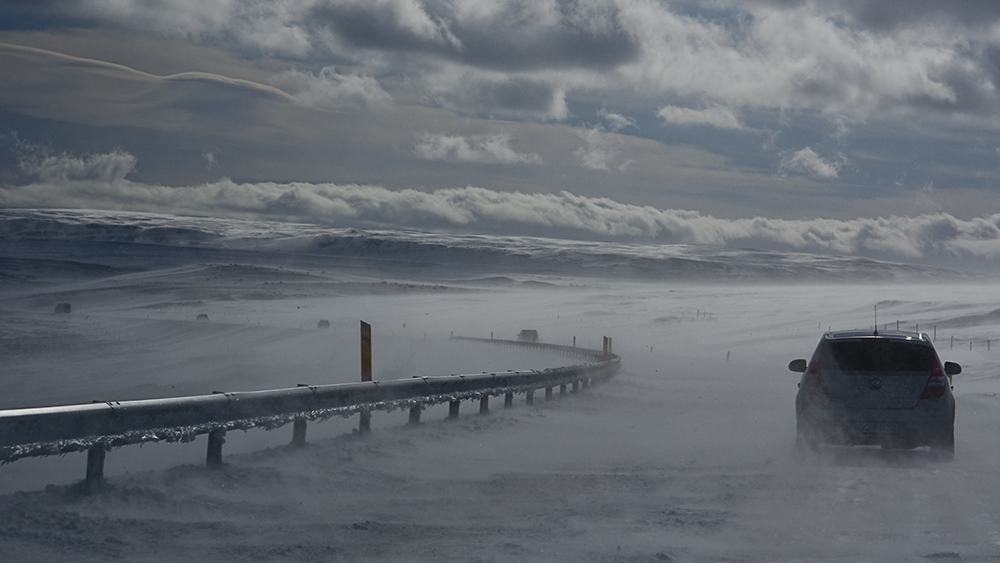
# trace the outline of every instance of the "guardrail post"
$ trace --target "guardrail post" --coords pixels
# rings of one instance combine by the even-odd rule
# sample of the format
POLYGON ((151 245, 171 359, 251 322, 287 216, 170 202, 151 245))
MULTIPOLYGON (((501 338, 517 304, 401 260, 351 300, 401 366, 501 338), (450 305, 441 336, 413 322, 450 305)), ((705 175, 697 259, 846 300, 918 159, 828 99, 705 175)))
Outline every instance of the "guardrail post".
POLYGON ((210 467, 220 467, 222 464, 222 447, 225 442, 226 428, 211 431, 208 435, 208 443, 206 459, 206 465, 210 467))
POLYGON ((302 447, 306 444, 307 422, 305 419, 298 419, 294 421, 293 428, 293 432, 292 445, 295 447, 302 447))
POLYGON ((480 414, 487 414, 489 411, 489 397, 490 396, 486 395, 480 398, 480 414))
POLYGON ((560 396, 562 396, 566 395, 567 389, 567 385, 565 384, 561 384, 559 388, 560 390, 560 396))
POLYGON ((460 405, 460 401, 450 401, 449 406, 449 414, 448 419, 456 419, 459 417, 460 405))
POLYGON ((97 445, 91 447, 88 451, 87 459, 86 474, 84 485, 84 489, 88 494, 96 490, 102 486, 104 481, 104 464, 106 456, 106 451, 102 445, 97 445))
POLYGON ((410 408, 409 415, 409 425, 420 425, 420 420, 422 408, 420 405, 416 405, 410 408))
POLYGON ((572 391, 573 393, 577 393, 579 390, 579 381, 573 381, 572 386, 572 391))
POLYGON ((512 408, 513 404, 513 392, 509 392, 505 394, 504 404, 504 408, 512 408))
POLYGON ((553 399, 553 388, 551 387, 546 387, 545 392, 545 400, 548 401, 553 399))
POLYGON ((526 404, 529 405, 533 405, 534 399, 534 392, 529 390, 526 394, 526 404))

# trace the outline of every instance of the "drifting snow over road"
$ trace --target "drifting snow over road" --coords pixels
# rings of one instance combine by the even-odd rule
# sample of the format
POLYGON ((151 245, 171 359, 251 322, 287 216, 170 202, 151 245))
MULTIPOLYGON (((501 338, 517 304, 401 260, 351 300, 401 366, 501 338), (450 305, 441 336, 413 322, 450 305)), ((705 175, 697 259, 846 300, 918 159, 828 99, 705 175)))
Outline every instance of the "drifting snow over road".
POLYGON ((1000 448, 1000 358, 996 284, 970 277, 954 283, 944 272, 862 260, 683 247, 672 248, 400 233, 333 232, 312 227, 129 215, 16 212, 5 211, 0 268, 0 352, 4 358, 2 408, 331 383, 357 379, 357 320, 374 325, 375 379, 562 365, 566 358, 451 341, 448 333, 511 338, 524 328, 536 329, 546 342, 600 348, 601 335, 612 336, 625 367, 615 381, 562 399, 479 415, 465 405, 459 421, 447 421, 447 407, 426 410, 419 427, 405 427, 406 413, 375 415, 373 435, 358 438, 354 419, 310 426, 308 448, 289 449, 290 431, 229 433, 223 469, 204 469, 205 443, 121 448, 107 454, 108 487, 91 497, 77 493, 86 455, 24 460, 0 468, 0 547, 11 561, 178 561, 885 561, 994 560, 1000 553, 1000 490, 994 471, 1000 448), (956 460, 943 462, 922 449, 824 448, 813 457, 796 457, 793 399, 798 378, 786 363, 809 354, 824 330, 870 328, 876 303, 881 322, 934 334, 940 357, 964 365, 957 378, 956 460), (69 315, 53 312, 61 301, 73 304, 69 315))

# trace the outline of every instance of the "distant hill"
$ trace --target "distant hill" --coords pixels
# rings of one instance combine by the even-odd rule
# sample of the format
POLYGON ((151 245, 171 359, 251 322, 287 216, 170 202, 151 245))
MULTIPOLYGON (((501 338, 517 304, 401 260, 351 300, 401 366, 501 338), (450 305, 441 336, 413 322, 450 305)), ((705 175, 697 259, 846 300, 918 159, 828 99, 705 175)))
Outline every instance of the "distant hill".
POLYGON ((33 276, 88 277, 113 274, 119 269, 150 269, 202 262, 216 262, 325 269, 391 277, 393 272, 430 279, 495 279, 504 275, 610 277, 617 279, 714 282, 877 282, 983 280, 983 275, 854 257, 727 248, 719 246, 676 244, 636 244, 580 241, 531 237, 455 234, 435 232, 345 229, 303 224, 176 216, 124 212, 34 209, 0 209, 0 279, 23 280, 33 276))

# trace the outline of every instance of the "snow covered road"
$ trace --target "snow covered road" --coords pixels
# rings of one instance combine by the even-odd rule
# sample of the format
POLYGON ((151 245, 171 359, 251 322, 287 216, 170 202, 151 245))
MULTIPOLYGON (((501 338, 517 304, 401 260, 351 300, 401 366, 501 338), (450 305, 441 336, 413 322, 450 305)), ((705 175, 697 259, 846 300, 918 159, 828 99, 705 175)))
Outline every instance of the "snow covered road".
POLYGON ((566 358, 447 340, 448 334, 511 337, 523 328, 536 328, 547 342, 600 348, 601 335, 611 336, 625 367, 614 382, 557 400, 478 414, 473 404, 464 404, 459 421, 446 421, 447 407, 429 408, 420 427, 405 427, 406 412, 375 416, 375 433, 362 439, 352 434, 356 419, 310 425, 307 448, 290 449, 291 429, 229 434, 222 470, 204 469, 205 443, 124 448, 108 453, 108 488, 83 497, 72 484, 83 477, 84 454, 0 466, 0 547, 8 561, 650 561, 992 561, 1000 557, 1000 399, 1000 331, 992 319, 1000 297, 990 284, 692 284, 544 275, 456 281, 364 278, 324 272, 205 265, 116 277, 19 285, 4 290, 0 310, 5 408, 52 403, 251 389, 352 380, 357 375, 357 321, 362 318, 375 326, 375 378, 559 366, 566 358), (924 449, 828 448, 804 459, 794 453, 794 397, 798 375, 786 370, 788 360, 808 356, 825 329, 869 328, 875 303, 881 322, 936 331, 940 357, 963 364, 964 372, 955 378, 957 452, 954 461, 941 461, 924 449), (59 301, 73 301, 73 314, 59 317, 51 309, 59 301), (318 319, 330 319, 330 330, 316 329, 318 319))

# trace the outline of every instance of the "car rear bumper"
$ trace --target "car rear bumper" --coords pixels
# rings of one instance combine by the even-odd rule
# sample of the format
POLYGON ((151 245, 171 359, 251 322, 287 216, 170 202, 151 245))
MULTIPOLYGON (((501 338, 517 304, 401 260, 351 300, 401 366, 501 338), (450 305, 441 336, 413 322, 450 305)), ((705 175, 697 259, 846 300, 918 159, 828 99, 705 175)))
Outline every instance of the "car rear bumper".
POLYGON ((850 409, 829 407, 797 401, 797 425, 800 438, 810 443, 823 443, 843 445, 881 445, 892 447, 940 446, 953 443, 955 406, 953 397, 949 395, 939 400, 921 401, 914 409, 850 409))

